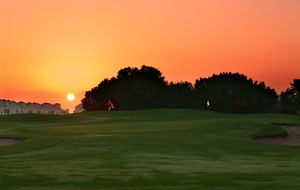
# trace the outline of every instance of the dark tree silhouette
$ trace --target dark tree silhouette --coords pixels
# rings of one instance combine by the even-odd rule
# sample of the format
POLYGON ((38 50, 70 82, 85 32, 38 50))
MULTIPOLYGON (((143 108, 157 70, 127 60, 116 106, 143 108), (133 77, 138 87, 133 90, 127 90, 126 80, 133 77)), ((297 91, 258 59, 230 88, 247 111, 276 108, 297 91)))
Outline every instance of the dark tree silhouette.
MULTIPOLYGON (((124 68, 119 71, 116 77, 109 79, 105 79, 96 87, 86 92, 85 97, 82 101, 84 109, 89 111, 94 110, 132 110, 158 108, 206 108, 206 101, 209 100, 211 104, 211 109, 218 111, 237 113, 249 113, 273 111, 277 102, 277 95, 274 89, 269 88, 262 82, 259 83, 247 78, 247 76, 237 73, 221 73, 208 78, 201 78, 197 80, 194 87, 190 82, 183 81, 176 83, 170 82, 166 82, 160 71, 153 67, 143 66, 140 69, 133 67, 124 68)), ((295 82, 295 89, 298 85, 295 82)))
POLYGON ((265 86, 263 82, 259 83, 247 78, 247 76, 237 73, 221 73, 218 75, 214 75, 208 78, 201 78, 198 80, 196 80, 195 87, 195 105, 199 108, 206 108, 206 101, 209 100, 211 105, 211 109, 219 111, 237 113, 250 113, 272 111, 275 107, 277 100, 277 95, 274 89, 265 86))
POLYGON ((291 88, 289 88, 280 94, 279 104, 280 104, 281 111, 284 113, 296 114, 300 114, 300 79, 294 79, 293 83, 291 83, 291 88))
POLYGON ((168 108, 191 108, 193 105, 193 94, 194 88, 192 83, 183 81, 176 83, 170 82, 163 92, 162 91, 162 96, 164 99, 162 105, 163 107, 168 108))
MULTIPOLYGON (((96 87, 91 90, 86 92, 85 94, 85 98, 82 100, 83 108, 89 111, 102 110, 110 110, 111 108, 109 102, 115 102, 112 95, 113 88, 112 90, 113 84, 117 83, 116 82, 116 78, 112 78, 110 79, 105 79, 96 87)), ((114 107, 116 106, 115 104, 114 107)))
POLYGON ((300 79, 294 79, 293 83, 291 83, 291 86, 294 91, 299 93, 300 91, 300 79))
POLYGON ((166 84, 165 80, 160 71, 155 68, 146 66, 142 66, 141 69, 128 67, 120 70, 117 75, 117 78, 107 79, 103 81, 96 87, 86 93, 85 97, 82 101, 84 109, 89 110, 104 110, 111 109, 111 105, 108 109, 105 105, 109 105, 113 104, 113 107, 118 110, 133 110, 140 109, 159 108, 161 99, 160 96, 160 92, 165 88, 166 84))

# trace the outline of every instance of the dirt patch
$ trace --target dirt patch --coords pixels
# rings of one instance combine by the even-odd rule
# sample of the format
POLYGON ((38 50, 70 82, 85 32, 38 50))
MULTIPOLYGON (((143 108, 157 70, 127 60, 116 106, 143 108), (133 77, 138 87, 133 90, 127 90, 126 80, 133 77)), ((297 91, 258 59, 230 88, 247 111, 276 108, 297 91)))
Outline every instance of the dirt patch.
POLYGON ((21 140, 9 138, 0 138, 0 147, 13 145, 17 144, 21 142, 21 140))
POLYGON ((256 138, 255 141, 260 142, 267 144, 274 144, 287 145, 296 146, 300 146, 300 126, 282 125, 280 125, 280 127, 287 131, 288 135, 283 137, 268 137, 256 138))

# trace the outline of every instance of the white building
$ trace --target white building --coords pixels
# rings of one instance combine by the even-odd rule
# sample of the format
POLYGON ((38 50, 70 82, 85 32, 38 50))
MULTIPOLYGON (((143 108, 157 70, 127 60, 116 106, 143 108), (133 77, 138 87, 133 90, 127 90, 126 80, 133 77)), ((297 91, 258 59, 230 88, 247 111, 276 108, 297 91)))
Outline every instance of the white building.
POLYGON ((36 114, 56 114, 61 115, 70 113, 68 109, 62 109, 60 104, 52 104, 46 103, 42 104, 34 103, 14 102, 16 101, 2 100, 0 98, 0 115, 15 114, 35 113, 36 114))
POLYGON ((76 106, 74 112, 75 113, 80 113, 85 111, 85 109, 84 109, 82 104, 80 104, 76 106))

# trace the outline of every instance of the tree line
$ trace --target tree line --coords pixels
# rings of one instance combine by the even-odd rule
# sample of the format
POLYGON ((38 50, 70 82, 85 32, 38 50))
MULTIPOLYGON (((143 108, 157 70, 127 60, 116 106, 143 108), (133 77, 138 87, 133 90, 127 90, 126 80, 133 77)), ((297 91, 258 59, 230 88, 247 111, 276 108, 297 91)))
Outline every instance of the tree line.
POLYGON ((245 75, 237 73, 226 72, 206 78, 200 78, 196 80, 194 84, 184 81, 175 83, 166 81, 161 72, 156 68, 144 65, 140 69, 135 67, 129 67, 121 69, 116 76, 109 79, 105 79, 98 85, 85 93, 85 97, 82 100, 83 108, 88 111, 105 110, 132 110, 162 108, 182 108, 205 109, 210 109, 216 111, 235 113, 250 113, 273 112, 279 112, 295 114, 300 112, 300 79, 295 79, 290 88, 278 95, 275 90, 267 86, 262 82, 254 81, 245 75), (209 101, 209 107, 207 104, 209 101))

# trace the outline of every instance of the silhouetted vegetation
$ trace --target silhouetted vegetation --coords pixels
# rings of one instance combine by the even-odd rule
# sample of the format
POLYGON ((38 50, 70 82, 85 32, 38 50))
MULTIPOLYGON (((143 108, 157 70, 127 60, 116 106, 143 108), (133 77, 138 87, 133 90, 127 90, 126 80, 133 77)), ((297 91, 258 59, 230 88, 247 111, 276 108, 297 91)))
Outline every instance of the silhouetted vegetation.
POLYGON ((196 82, 194 87, 190 82, 167 83, 159 70, 143 65, 141 69, 135 68, 125 68, 120 70, 116 78, 106 79, 101 82, 98 86, 87 92, 85 97, 82 102, 86 110, 108 110, 112 109, 123 110, 152 109, 150 108, 206 108, 206 103, 208 99, 211 104, 210 109, 220 111, 238 113, 245 113, 264 112, 274 110, 277 100, 277 96, 275 90, 268 87, 263 83, 254 82, 243 75, 236 73, 223 73, 204 79, 200 78, 196 82))
POLYGON ((192 83, 188 82, 185 82, 181 81, 183 82, 174 83, 172 82, 168 83, 164 90, 161 94, 161 107, 166 108, 192 108, 193 106, 193 99, 194 87, 192 83))
POLYGON ((197 81, 196 79, 195 88, 196 105, 201 108, 201 107, 205 107, 206 101, 209 100, 211 104, 211 109, 224 112, 239 113, 253 113, 273 111, 275 108, 277 101, 277 95, 274 89, 268 87, 267 88, 263 81, 259 83, 248 78, 244 75, 237 73, 223 73, 207 78, 201 78, 197 81))
POLYGON ((85 110, 108 110, 112 109, 121 110, 134 110, 141 109, 160 108, 162 99, 161 98, 161 94, 165 89, 167 85, 164 78, 159 70, 152 67, 142 66, 142 69, 128 67, 120 70, 118 73, 116 78, 106 79, 101 82, 98 86, 94 88, 90 91, 86 92, 85 97, 82 101, 85 110))
POLYGON ((254 81, 243 74, 235 73, 221 73, 218 75, 214 75, 208 78, 201 78, 195 81, 195 85, 189 82, 182 81, 177 83, 167 82, 160 71, 154 67, 142 66, 141 69, 128 67, 120 70, 115 78, 105 79, 96 87, 86 92, 85 97, 82 101, 84 109, 88 111, 99 110, 132 110, 162 108, 185 108, 208 109, 225 112, 236 113, 253 113, 281 111, 288 113, 296 113, 296 110, 299 110, 299 80, 295 80, 292 84, 292 88, 287 90, 280 95, 279 104, 278 103, 278 96, 274 89, 266 86, 264 82, 260 82, 254 81), (209 108, 207 108, 207 101, 211 102, 209 108))
POLYGON ((284 113, 297 114, 295 113, 300 114, 300 79, 295 79, 291 84, 291 88, 289 88, 285 91, 280 94, 279 104, 280 104, 281 111, 284 113))

